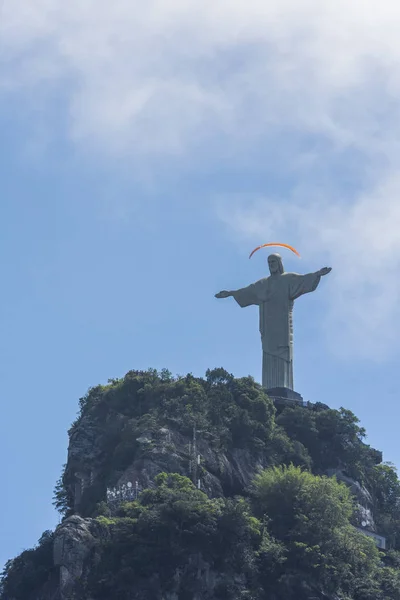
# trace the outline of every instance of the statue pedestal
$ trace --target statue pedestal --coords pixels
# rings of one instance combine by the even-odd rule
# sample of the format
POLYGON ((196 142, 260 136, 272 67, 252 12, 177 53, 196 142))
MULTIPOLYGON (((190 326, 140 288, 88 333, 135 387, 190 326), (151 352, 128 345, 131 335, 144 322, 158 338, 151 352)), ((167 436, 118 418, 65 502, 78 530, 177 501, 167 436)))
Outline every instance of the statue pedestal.
POLYGON ((293 405, 299 405, 303 406, 304 402, 303 397, 298 393, 288 388, 278 388, 266 389, 267 395, 276 402, 284 404, 293 405))

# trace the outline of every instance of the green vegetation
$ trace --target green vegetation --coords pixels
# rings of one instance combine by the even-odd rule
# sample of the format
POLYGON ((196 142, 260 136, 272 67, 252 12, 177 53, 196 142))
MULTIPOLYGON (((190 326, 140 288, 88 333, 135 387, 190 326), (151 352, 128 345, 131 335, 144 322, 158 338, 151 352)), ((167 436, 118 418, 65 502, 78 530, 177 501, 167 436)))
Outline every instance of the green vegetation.
POLYGON ((56 574, 56 570, 53 565, 53 533, 50 531, 45 531, 42 535, 36 547, 22 552, 19 556, 7 562, 5 566, 0 584, 0 596, 1 600, 29 600, 35 597, 30 595, 36 590, 43 588, 47 583, 51 583, 52 576, 56 574))
POLYGON ((99 599, 114 597, 122 600, 132 598, 132 589, 139 588, 146 598, 158 588, 164 591, 174 590, 176 572, 181 569, 184 586, 187 594, 194 592, 199 558, 217 569, 220 577, 220 589, 232 586, 232 580, 237 570, 251 573, 254 568, 254 556, 260 536, 261 523, 251 516, 249 507, 243 499, 210 499, 202 492, 196 489, 189 479, 178 475, 162 473, 156 479, 156 488, 144 491, 139 502, 127 503, 120 509, 118 517, 107 524, 111 531, 110 540, 105 546, 101 562, 91 571, 84 592, 99 599), (192 563, 187 561, 192 556, 192 563))
MULTIPOLYGON (((346 409, 332 410, 322 404, 278 410, 251 377, 236 379, 221 368, 207 372, 205 380, 191 376, 174 377, 167 371, 131 371, 123 378, 92 389, 80 401, 80 412, 70 431, 71 436, 86 426, 95 427, 100 450, 96 456, 96 479, 83 496, 81 509, 84 516, 93 518, 104 533, 99 541, 95 559, 89 558, 76 592, 78 600, 90 597, 94 600, 151 600, 175 592, 179 600, 192 600, 194 593, 205 600, 311 600, 400 600, 400 484, 394 466, 381 463, 381 454, 364 443, 365 432, 354 415, 346 409), (157 454, 165 468, 155 479, 154 486, 143 491, 136 502, 123 503, 113 515, 104 501, 106 488, 115 484, 121 474, 137 456, 152 458, 160 443, 160 429, 166 428, 184 440, 191 437, 194 424, 215 458, 212 474, 222 482, 225 497, 211 498, 196 488, 186 476, 174 472, 173 452, 174 443, 170 441, 170 453, 157 454), (346 485, 326 476, 327 469, 337 469, 367 488, 372 497, 375 519, 379 529, 389 539, 388 552, 378 551, 373 541, 353 528, 356 511, 355 500, 346 485), (250 486, 240 488, 225 478, 224 467, 214 467, 223 455, 228 462, 238 452, 265 467, 255 475, 250 486), (148 438, 149 442, 139 442, 140 436, 148 438)), ((6 565, 1 583, 0 600, 31 600, 55 576, 51 558, 52 533, 46 532, 36 548, 24 552, 6 565)), ((71 514, 74 464, 67 464, 55 489, 54 504, 65 517, 71 514)), ((211 467, 205 461, 204 474, 211 467)))
POLYGON ((92 570, 85 584, 85 593, 99 600, 114 597, 128 600, 133 598, 132 589, 140 589, 144 599, 159 590, 165 593, 176 590, 176 572, 182 572, 181 585, 186 593, 181 595, 190 599, 195 592, 199 556, 220 577, 214 598, 275 598, 279 600, 307 600, 313 592, 335 593, 339 598, 361 600, 383 600, 400 598, 400 572, 392 567, 383 567, 380 554, 371 540, 358 532, 349 524, 354 508, 348 489, 334 479, 316 476, 293 466, 271 468, 263 471, 255 478, 249 499, 209 499, 186 478, 173 474, 162 474, 157 477, 155 489, 147 490, 141 495, 140 502, 128 503, 120 510, 118 517, 107 522, 99 518, 111 531, 110 540, 105 546, 101 562, 92 570))
POLYGON ((383 464, 379 464, 369 471, 368 483, 374 499, 374 504, 375 508, 374 512, 376 524, 382 533, 386 535, 389 545, 393 548, 400 550, 400 484, 395 467, 388 462, 383 464))

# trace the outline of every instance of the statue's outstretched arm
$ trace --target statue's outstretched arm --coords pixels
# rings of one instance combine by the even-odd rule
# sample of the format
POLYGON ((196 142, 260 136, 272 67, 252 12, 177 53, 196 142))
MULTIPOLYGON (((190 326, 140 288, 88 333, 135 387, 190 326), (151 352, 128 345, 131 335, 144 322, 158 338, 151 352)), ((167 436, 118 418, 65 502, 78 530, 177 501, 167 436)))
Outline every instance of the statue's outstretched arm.
POLYGON ((330 267, 325 267, 321 269, 315 274, 321 277, 322 276, 324 276, 331 272, 332 268, 330 267))
POLYGON ((216 294, 215 295, 216 298, 226 298, 234 295, 232 291, 222 291, 216 294))
POLYGON ((258 292, 260 287, 260 283, 256 283, 240 289, 236 290, 228 291, 224 290, 215 295, 216 298, 224 298, 233 297, 238 304, 242 307, 253 305, 257 305, 260 303, 259 296, 258 292))

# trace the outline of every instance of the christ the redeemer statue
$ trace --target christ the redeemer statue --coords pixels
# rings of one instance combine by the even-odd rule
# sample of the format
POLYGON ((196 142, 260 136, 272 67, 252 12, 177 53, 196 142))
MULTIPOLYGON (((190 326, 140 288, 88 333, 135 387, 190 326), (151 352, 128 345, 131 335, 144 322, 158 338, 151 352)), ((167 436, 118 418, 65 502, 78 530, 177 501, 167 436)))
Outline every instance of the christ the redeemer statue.
POLYGON ((271 254, 268 258, 270 276, 262 279, 244 288, 234 291, 222 291, 216 294, 216 298, 222 298, 233 297, 242 308, 252 305, 259 305, 260 327, 263 353, 262 374, 262 384, 265 389, 284 388, 293 389, 293 320, 292 316, 294 301, 304 294, 314 291, 320 282, 320 278, 330 272, 332 268, 326 267, 316 272, 303 275, 285 272, 280 254, 271 254))

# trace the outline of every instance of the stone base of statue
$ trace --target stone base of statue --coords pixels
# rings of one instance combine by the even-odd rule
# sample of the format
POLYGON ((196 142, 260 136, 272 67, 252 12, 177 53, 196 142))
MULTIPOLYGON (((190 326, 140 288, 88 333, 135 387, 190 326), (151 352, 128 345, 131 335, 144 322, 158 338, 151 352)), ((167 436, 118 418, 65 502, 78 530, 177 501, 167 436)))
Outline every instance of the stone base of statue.
POLYGON ((282 387, 278 387, 276 388, 271 388, 266 390, 267 395, 277 403, 284 404, 300 405, 303 406, 304 402, 303 397, 297 392, 288 388, 282 387))

